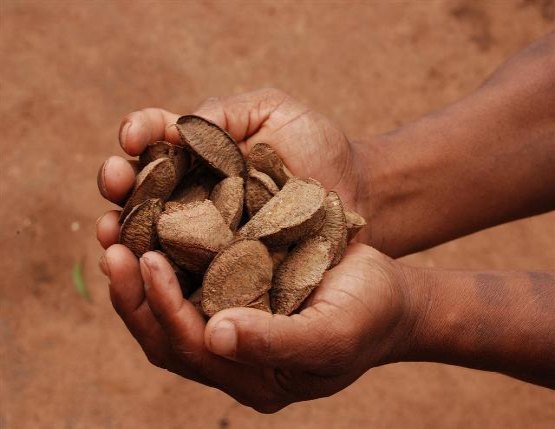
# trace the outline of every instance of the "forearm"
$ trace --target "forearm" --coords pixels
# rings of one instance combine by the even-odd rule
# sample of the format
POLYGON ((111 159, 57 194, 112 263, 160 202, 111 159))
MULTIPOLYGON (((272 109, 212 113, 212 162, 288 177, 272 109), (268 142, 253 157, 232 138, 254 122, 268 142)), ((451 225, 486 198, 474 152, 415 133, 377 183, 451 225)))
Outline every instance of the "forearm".
POLYGON ((555 272, 462 272, 406 268, 407 279, 410 286, 412 329, 407 340, 408 348, 401 359, 409 361, 426 361, 439 362, 504 373, 525 380, 555 388, 555 272))
POLYGON ((371 226, 364 240, 391 256, 399 256, 423 249, 475 231, 515 219, 555 209, 555 93, 555 36, 551 35, 505 64, 475 93, 441 111, 427 116, 394 132, 354 145, 363 155, 359 157, 367 172, 365 210, 371 226))

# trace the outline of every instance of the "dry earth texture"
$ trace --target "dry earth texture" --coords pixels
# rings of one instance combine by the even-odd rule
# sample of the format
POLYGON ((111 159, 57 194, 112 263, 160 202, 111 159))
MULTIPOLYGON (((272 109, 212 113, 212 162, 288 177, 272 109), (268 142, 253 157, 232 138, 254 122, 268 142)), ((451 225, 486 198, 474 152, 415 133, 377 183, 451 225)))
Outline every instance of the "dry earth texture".
MULTIPOLYGON (((392 129, 451 102, 472 90, 505 58, 555 27, 553 0, 541 0, 346 2, 229 2, 4 0, 0 1, 0 110, 2 169, 0 188, 2 226, 0 232, 2 285, 0 291, 0 428, 18 428, 289 428, 552 428, 555 420, 555 398, 552 392, 499 375, 434 364, 397 364, 372 370, 348 389, 330 398, 292 406, 273 416, 260 415, 237 404, 228 396, 151 367, 111 307, 106 282, 96 266, 101 250, 95 239, 95 219, 110 206, 98 196, 94 177, 106 155, 118 152, 117 133, 121 116, 140 107, 158 106, 186 114, 207 96, 234 94, 270 85, 283 89, 339 123, 352 139, 392 129), (82 260, 91 302, 77 293, 71 281, 72 267, 82 260)), ((555 213, 497 227, 406 258, 413 265, 466 269, 540 269, 554 266, 555 213)), ((266 189, 264 176, 257 176, 251 186, 266 189)))

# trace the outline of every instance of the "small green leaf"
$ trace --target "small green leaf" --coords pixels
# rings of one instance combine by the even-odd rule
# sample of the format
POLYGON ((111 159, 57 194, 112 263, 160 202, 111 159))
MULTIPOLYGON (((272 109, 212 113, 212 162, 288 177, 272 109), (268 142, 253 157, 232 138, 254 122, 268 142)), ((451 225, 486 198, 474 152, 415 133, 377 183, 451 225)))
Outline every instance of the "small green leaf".
POLYGON ((81 262, 76 262, 73 267, 72 272, 72 277, 74 286, 77 292, 86 300, 90 302, 91 301, 91 297, 88 290, 84 280, 82 271, 83 263, 81 262))

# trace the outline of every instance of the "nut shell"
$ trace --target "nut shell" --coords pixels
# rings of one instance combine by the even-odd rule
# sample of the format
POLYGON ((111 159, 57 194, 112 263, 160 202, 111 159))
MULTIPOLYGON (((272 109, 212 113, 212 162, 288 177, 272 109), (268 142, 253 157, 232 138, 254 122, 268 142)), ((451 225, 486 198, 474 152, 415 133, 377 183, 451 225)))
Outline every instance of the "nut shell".
POLYGON ((233 239, 233 234, 224 221, 221 214, 209 199, 202 202, 194 202, 162 213, 158 221, 157 228, 159 240, 163 249, 173 261, 182 267, 194 273, 203 273, 215 255, 220 250, 233 239))
POLYGON ((330 191, 325 200, 325 220, 321 229, 317 234, 327 239, 332 245, 333 260, 330 267, 331 268, 339 263, 343 255, 347 245, 347 232, 346 219, 342 203, 337 193, 330 191))
POLYGON ((287 246, 313 234, 320 229, 324 221, 325 216, 324 201, 326 193, 323 187, 315 181, 309 182, 292 178, 287 182, 285 186, 244 225, 239 231, 239 235, 243 237, 258 238, 262 240, 271 247, 287 246))
POLYGON ((141 169, 150 163, 160 158, 168 158, 173 161, 175 168, 177 180, 180 180, 192 165, 191 154, 182 147, 165 141, 157 141, 157 142, 149 144, 141 154, 139 158, 139 166, 141 169))
POLYGON ((271 313, 270 300, 269 293, 265 293, 265 294, 245 306, 245 307, 250 308, 261 310, 266 312, 271 313))
POLYGON ((163 205, 161 199, 149 199, 134 207, 124 221, 120 230, 119 242, 129 248, 137 257, 141 257, 146 252, 156 249, 158 242, 156 228, 156 223, 162 211, 163 205))
POLYGON ((320 283, 333 258, 333 246, 328 240, 320 236, 316 236, 307 239, 295 247, 277 269, 274 276, 272 288, 270 292, 271 308, 274 313, 288 315, 295 311, 310 294, 320 283))
POLYGON ((245 203, 249 216, 253 216, 272 198, 277 194, 280 190, 273 180, 266 174, 252 168, 250 168, 248 172, 248 176, 246 184, 245 199, 245 203))
POLYGON ((347 241, 350 242, 363 227, 367 225, 366 220, 362 216, 355 212, 347 210, 345 210, 346 224, 348 233, 347 236, 347 241))
POLYGON ((246 165, 243 157, 236 143, 231 135, 214 123, 196 115, 187 115, 179 118, 176 125, 183 142, 186 145, 199 157, 220 174, 225 177, 239 176, 244 178, 246 175, 246 165))
POLYGON ((292 176, 288 169, 285 166, 283 162, 271 146, 265 143, 257 143, 251 149, 247 157, 247 165, 269 176, 277 185, 281 189, 292 176))
POLYGON ((272 275, 273 263, 266 246, 258 240, 240 239, 232 243, 222 250, 214 259, 206 271, 203 283, 202 306, 204 313, 211 317, 217 312, 227 308, 245 306, 251 304, 267 292, 272 287, 272 275))
POLYGON ((149 199, 160 199, 164 202, 171 195, 177 183, 174 164, 172 160, 168 158, 159 158, 150 163, 137 175, 135 184, 130 196, 127 201, 120 215, 120 223, 124 220, 134 207, 149 199))
POLYGON ((245 192, 243 179, 240 177, 227 177, 215 186, 211 193, 210 198, 213 202, 215 206, 221 213, 226 223, 233 232, 237 229, 243 213, 243 203, 245 192))

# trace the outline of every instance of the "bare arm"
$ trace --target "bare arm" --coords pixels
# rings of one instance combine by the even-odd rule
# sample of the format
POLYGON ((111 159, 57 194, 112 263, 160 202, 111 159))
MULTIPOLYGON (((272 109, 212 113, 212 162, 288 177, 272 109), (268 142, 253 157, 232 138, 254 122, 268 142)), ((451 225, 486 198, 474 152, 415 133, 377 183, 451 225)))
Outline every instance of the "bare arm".
POLYGON ((520 53, 500 67, 490 79, 474 93, 449 107, 366 143, 362 142, 355 146, 362 155, 361 159, 366 165, 368 187, 366 200, 360 199, 370 220, 371 230, 367 232, 366 241, 388 255, 399 256, 418 251, 497 224, 555 209, 555 32, 520 53))
MULTIPOLYGON (((555 208, 555 35, 550 35, 506 63, 481 88, 458 103, 389 134, 361 143, 349 142, 335 125, 278 90, 267 89, 237 96, 206 100, 196 112, 230 131, 245 154, 257 141, 270 143, 296 175, 319 179, 326 188, 337 190, 346 206, 365 214, 371 227, 360 238, 376 248, 357 243, 350 244, 341 263, 328 272, 301 312, 289 317, 243 308, 226 309, 205 322, 189 301, 184 300, 173 269, 159 253, 149 252, 139 260, 126 248, 118 243, 118 211, 107 212, 97 223, 98 240, 107 250, 101 261, 102 271, 109 277, 111 298, 115 308, 152 362, 184 377, 216 387, 262 412, 273 412, 293 402, 328 396, 346 387, 371 367, 404 360, 427 360, 497 371, 548 386, 554 386, 555 273, 468 273, 409 268, 375 250, 398 256, 429 247, 483 228, 555 208)), ((179 115, 159 109, 145 109, 125 116, 119 138, 125 151, 133 156, 142 152, 147 143, 161 139, 180 142, 173 126, 179 115)), ((121 202, 136 179, 134 170, 123 158, 111 157, 102 166, 99 175, 100 192, 111 202, 121 202)))
POLYGON ((414 329, 408 334, 410 347, 403 360, 410 360, 440 362, 485 370, 500 372, 555 389, 555 272, 473 272, 409 269, 411 297, 416 309, 414 329))

